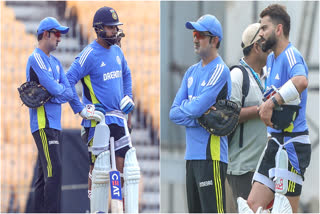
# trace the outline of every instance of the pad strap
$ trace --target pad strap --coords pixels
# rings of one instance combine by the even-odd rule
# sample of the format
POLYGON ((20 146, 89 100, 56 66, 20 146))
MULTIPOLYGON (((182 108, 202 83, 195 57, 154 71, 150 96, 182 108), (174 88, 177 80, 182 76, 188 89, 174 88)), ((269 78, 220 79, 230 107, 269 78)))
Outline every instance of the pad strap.
POLYGON ((130 135, 127 123, 127 119, 126 115, 122 112, 118 110, 114 110, 106 113, 106 116, 112 116, 117 117, 123 120, 124 127, 125 131, 125 136, 124 136, 116 141, 115 142, 115 151, 116 151, 126 146, 127 145, 129 145, 129 147, 132 147, 132 144, 130 135))
POLYGON ((265 185, 274 191, 275 191, 275 185, 273 181, 271 180, 266 176, 258 172, 255 172, 255 173, 252 180, 255 181, 257 181, 265 185))
MULTIPOLYGON (((279 177, 290 180, 301 185, 302 185, 303 181, 302 176, 291 172, 286 169, 273 168, 269 170, 269 176, 270 178, 275 177, 279 177)), ((280 155, 278 155, 285 145, 294 142, 298 142, 304 144, 310 144, 309 136, 307 135, 302 135, 290 139, 283 144, 280 144, 278 140, 274 137, 270 138, 275 142, 279 145, 279 146, 276 157, 276 166, 279 165, 280 157, 280 155)))
POLYGON ((271 169, 269 169, 269 176, 270 178, 275 177, 279 177, 285 179, 290 180, 301 185, 303 184, 303 180, 301 176, 292 172, 289 171, 285 169, 273 168, 271 169))

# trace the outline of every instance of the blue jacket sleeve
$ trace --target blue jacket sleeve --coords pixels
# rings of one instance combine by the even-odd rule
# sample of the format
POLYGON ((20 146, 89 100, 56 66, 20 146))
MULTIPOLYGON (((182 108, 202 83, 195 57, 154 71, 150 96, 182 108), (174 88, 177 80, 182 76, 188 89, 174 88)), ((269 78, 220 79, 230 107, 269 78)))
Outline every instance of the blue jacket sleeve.
POLYGON ((72 109, 75 114, 80 112, 84 107, 85 106, 81 103, 76 91, 75 85, 76 85, 78 81, 84 77, 89 74, 90 70, 88 65, 89 57, 86 60, 82 66, 79 63, 79 57, 76 58, 76 59, 71 65, 66 75, 67 78, 69 82, 73 93, 72 94, 72 98, 69 102, 70 105, 72 109))
POLYGON ((195 127, 199 126, 196 119, 192 118, 189 118, 188 115, 183 112, 180 108, 181 104, 183 101, 188 99, 187 82, 187 77, 188 71, 187 71, 183 79, 180 87, 177 93, 169 113, 170 120, 178 125, 180 125, 188 127, 195 127))
POLYGON ((65 92, 61 95, 53 97, 50 101, 54 103, 61 103, 59 104, 65 103, 72 99, 72 97, 73 93, 70 85, 68 80, 67 79, 65 74, 63 68, 59 62, 60 72, 60 84, 61 84, 65 86, 65 92))
POLYGON ((122 63, 123 77, 123 84, 124 96, 128 95, 130 98, 134 98, 132 96, 132 83, 131 72, 127 64, 127 62, 123 55, 122 63))
POLYGON ((205 112, 213 105, 215 104, 218 95, 224 86, 228 81, 228 78, 230 81, 230 74, 229 69, 225 69, 220 73, 222 74, 217 73, 216 80, 217 81, 210 82, 203 88, 200 95, 196 97, 193 97, 191 100, 187 99, 183 100, 180 106, 181 111, 186 114, 189 118, 198 118, 205 112))
MULTIPOLYGON (((39 83, 48 90, 49 93, 54 97, 64 97, 64 93, 66 92, 67 88, 63 83, 58 83, 54 78, 52 72, 50 72, 44 69, 40 68, 39 64, 37 63, 35 58, 33 54, 29 59, 30 60, 30 64, 33 69, 35 72, 39 80, 39 83)), ((66 99, 68 96, 67 94, 66 99)))

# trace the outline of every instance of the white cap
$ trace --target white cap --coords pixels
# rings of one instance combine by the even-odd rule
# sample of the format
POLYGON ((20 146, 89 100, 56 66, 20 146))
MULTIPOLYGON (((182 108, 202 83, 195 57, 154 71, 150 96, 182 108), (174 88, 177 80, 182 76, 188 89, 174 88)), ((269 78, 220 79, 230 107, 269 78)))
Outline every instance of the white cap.
POLYGON ((251 45, 257 41, 261 38, 258 34, 259 34, 260 27, 260 23, 253 23, 255 24, 250 24, 244 31, 242 35, 242 42, 241 46, 243 49, 251 45))

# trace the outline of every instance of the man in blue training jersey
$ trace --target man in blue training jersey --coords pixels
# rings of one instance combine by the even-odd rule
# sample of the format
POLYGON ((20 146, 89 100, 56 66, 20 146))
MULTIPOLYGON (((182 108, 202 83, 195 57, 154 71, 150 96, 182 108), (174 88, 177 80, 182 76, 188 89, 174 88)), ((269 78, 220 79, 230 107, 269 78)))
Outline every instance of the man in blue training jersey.
MULTIPOLYGON (((137 187, 140 174, 139 167, 135 161, 136 157, 135 149, 132 145, 130 134, 128 128, 126 117, 134 109, 134 103, 132 99, 132 84, 131 73, 123 53, 118 44, 121 38, 122 31, 118 27, 121 23, 115 10, 109 7, 101 7, 95 14, 93 21, 93 26, 98 38, 91 43, 78 55, 68 71, 67 76, 73 90, 73 99, 69 102, 75 114, 78 112, 83 119, 82 124, 82 139, 88 145, 90 164, 88 196, 91 197, 91 209, 96 209, 104 205, 94 199, 99 198, 104 198, 105 196, 95 192, 99 187, 99 183, 95 183, 96 179, 92 173, 94 168, 99 167, 94 163, 99 156, 93 155, 92 150, 93 140, 96 124, 101 118, 95 121, 90 115, 90 111, 98 105, 103 107, 106 111, 105 122, 108 126, 110 130, 110 136, 114 137, 117 168, 120 172, 124 172, 124 196, 134 195, 134 209, 138 209, 138 192, 131 193, 128 189, 137 187), (82 103, 80 102, 75 89, 75 85, 80 79, 83 87, 82 103), (130 168, 127 173, 124 166, 132 164, 135 168, 130 168), (126 176, 135 173, 139 176, 126 176), (94 185, 98 185, 96 189, 94 185)), ((126 212, 137 212, 138 210, 131 210, 132 206, 132 201, 126 199, 126 212)), ((91 210, 94 211, 104 211, 102 210, 91 210)), ((104 194, 108 194, 103 190, 104 194)), ((94 113, 98 118, 98 115, 94 113)))
POLYGON ((231 92, 231 81, 229 68, 218 54, 218 48, 223 37, 221 24, 215 16, 211 15, 204 15, 195 22, 186 22, 186 28, 193 30, 193 39, 195 52, 202 58, 198 63, 191 66, 186 72, 175 98, 170 111, 170 119, 175 123, 186 127, 186 151, 185 155, 186 165, 186 177, 187 199, 189 212, 221 213, 225 212, 225 190, 224 186, 226 174, 228 157, 228 152, 227 137, 222 137, 211 135, 197 122, 198 118, 220 99, 229 99, 231 92))
POLYGON ((253 178, 253 186, 248 198, 248 205, 255 213, 259 207, 266 209, 268 204, 274 199, 273 211, 282 212, 286 204, 291 206, 293 212, 297 212, 305 171, 309 164, 311 153, 311 148, 306 119, 307 85, 308 87, 308 68, 300 52, 289 42, 290 18, 284 6, 277 4, 272 4, 263 10, 260 15, 261 28, 259 34, 262 39, 262 47, 265 52, 270 49, 274 52, 268 56, 266 65, 268 74, 267 79, 267 87, 274 86, 281 89, 274 96, 263 103, 259 108, 261 120, 267 125, 268 134, 271 135, 253 178), (276 129, 274 122, 271 122, 271 118, 280 105, 291 105, 293 104, 300 106, 296 119, 291 123, 289 127, 281 130, 276 129), (282 158, 285 156, 277 156, 277 164, 275 158, 277 153, 281 154, 282 151, 286 151, 288 158, 282 158), (280 201, 284 203, 279 207, 280 201), (274 183, 273 177, 276 178, 274 183))
POLYGON ((72 97, 72 90, 66 77, 62 66, 58 59, 49 53, 54 51, 61 40, 61 34, 66 34, 70 28, 61 25, 54 17, 47 17, 41 21, 37 31, 38 46, 31 55, 28 60, 26 69, 27 81, 35 81, 45 87, 53 97, 42 106, 35 109, 29 109, 31 131, 35 140, 38 150, 38 176, 35 185, 35 198, 34 211, 42 213, 47 212, 51 212, 60 213, 60 208, 62 175, 60 147, 61 115, 61 104, 69 101, 72 97))

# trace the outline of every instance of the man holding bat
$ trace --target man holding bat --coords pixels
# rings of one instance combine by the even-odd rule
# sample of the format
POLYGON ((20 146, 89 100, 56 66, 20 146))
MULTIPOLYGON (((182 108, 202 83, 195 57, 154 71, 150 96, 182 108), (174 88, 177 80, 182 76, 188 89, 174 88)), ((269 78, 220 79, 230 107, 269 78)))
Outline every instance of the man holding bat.
MULTIPOLYGON (((98 38, 90 44, 78 55, 67 73, 67 77, 73 90, 73 99, 69 102, 74 112, 79 114, 83 119, 82 124, 83 128, 82 133, 82 138, 88 146, 90 163, 90 169, 88 182, 89 186, 88 192, 90 200, 91 212, 101 211, 108 212, 108 199, 109 179, 115 178, 109 175, 111 168, 109 142, 110 137, 114 139, 115 160, 118 170, 123 173, 124 183, 125 212, 138 212, 138 185, 140 177, 140 169, 137 161, 135 149, 132 145, 127 123, 127 115, 134 109, 134 103, 132 99, 132 86, 131 73, 122 51, 118 45, 122 35, 124 35, 118 27, 121 23, 115 10, 109 7, 103 7, 96 11, 93 21, 93 26, 98 38), (80 102, 75 89, 75 85, 80 79, 83 86, 83 92, 82 103, 80 102), (100 122, 99 126, 96 122, 100 122)), ((112 188, 113 195, 121 195, 121 190, 114 191, 112 188)))

